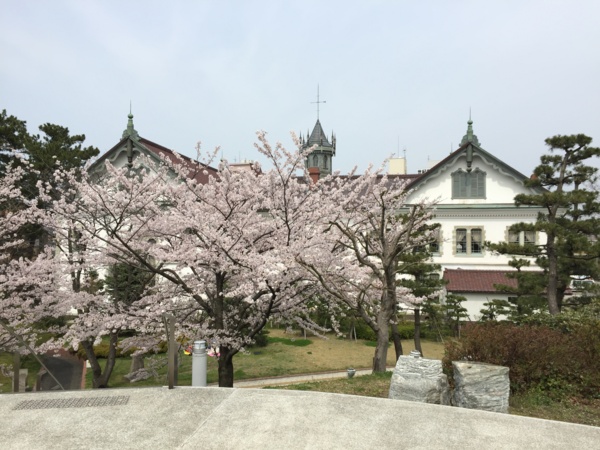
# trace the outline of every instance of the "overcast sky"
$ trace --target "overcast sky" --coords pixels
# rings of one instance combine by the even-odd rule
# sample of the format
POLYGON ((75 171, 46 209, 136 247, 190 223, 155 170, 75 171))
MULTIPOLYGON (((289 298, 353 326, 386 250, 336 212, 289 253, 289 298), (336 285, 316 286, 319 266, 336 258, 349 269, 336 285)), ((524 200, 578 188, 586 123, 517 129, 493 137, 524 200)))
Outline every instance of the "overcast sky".
POLYGON ((543 139, 556 134, 584 133, 600 141, 600 2, 596 0, 410 1, 216 1, 16 1, 0 0, 0 109, 27 121, 30 132, 47 121, 69 127, 72 133, 85 133, 88 143, 106 151, 118 142, 126 125, 131 100, 136 130, 145 138, 193 157, 197 140, 207 150, 219 145, 228 160, 259 159, 253 146, 256 130, 267 130, 271 139, 292 147, 289 131, 311 131, 317 119, 316 96, 320 85, 320 120, 326 132, 338 136, 334 169, 346 172, 356 165, 362 170, 371 162, 378 165, 390 154, 405 150, 411 174, 455 150, 466 130, 470 110, 481 146, 524 174, 530 173, 546 149, 543 139))

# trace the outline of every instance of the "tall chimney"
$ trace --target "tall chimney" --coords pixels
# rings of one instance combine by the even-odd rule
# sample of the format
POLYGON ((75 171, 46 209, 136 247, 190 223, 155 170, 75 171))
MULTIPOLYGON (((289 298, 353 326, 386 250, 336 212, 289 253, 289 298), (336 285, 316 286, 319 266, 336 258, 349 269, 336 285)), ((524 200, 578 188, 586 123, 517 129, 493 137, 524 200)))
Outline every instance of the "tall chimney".
POLYGON ((320 169, 317 167, 311 167, 307 170, 309 170, 309 175, 311 179, 313 184, 316 184, 318 181, 320 177, 320 169))

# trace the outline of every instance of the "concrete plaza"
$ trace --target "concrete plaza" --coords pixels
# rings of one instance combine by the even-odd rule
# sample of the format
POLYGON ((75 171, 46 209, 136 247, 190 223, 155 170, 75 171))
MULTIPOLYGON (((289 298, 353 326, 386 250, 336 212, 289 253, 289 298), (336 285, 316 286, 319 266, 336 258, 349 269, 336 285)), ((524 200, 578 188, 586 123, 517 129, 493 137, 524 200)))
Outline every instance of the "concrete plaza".
POLYGON ((301 391, 180 387, 172 390, 165 388, 140 388, 13 394, 0 394, 1 449, 120 449, 243 449, 355 449, 378 448, 467 449, 531 449, 600 448, 600 428, 472 410, 393 400, 301 391))

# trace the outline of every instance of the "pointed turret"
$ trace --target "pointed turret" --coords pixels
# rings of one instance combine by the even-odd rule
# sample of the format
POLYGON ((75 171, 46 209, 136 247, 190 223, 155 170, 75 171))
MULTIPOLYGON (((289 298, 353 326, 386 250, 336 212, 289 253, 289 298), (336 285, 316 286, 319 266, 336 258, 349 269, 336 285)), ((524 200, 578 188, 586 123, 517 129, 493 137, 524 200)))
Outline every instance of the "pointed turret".
POLYGON ((332 159, 335 154, 336 148, 336 137, 332 132, 331 141, 329 140, 324 131, 319 119, 318 118, 311 134, 307 133, 308 139, 303 144, 303 149, 307 149, 316 146, 316 147, 311 154, 307 156, 306 163, 306 168, 319 168, 319 177, 323 177, 332 174, 332 159))

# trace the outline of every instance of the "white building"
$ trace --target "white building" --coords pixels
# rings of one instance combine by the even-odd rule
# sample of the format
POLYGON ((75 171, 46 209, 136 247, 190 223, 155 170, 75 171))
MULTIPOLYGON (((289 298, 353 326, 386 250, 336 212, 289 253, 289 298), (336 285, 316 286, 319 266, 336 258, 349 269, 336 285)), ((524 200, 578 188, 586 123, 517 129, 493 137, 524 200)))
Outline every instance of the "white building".
POLYGON ((469 119, 467 132, 458 149, 424 173, 417 175, 408 187, 412 191, 409 195, 409 203, 423 199, 438 200, 435 220, 441 225, 438 245, 434 252, 434 263, 441 265, 447 291, 467 297, 465 304, 471 319, 478 319, 484 303, 493 299, 508 299, 508 294, 495 291, 494 284, 515 285, 515 281, 505 277, 506 272, 515 270, 507 266, 511 257, 494 254, 484 248, 484 243, 506 241, 523 243, 532 241, 537 242, 545 238, 533 232, 509 233, 508 226, 520 222, 535 223, 540 207, 515 206, 514 199, 517 194, 534 194, 536 190, 524 186, 527 177, 483 149, 473 132, 472 121, 469 119))
MULTIPOLYGON (((506 273, 514 270, 507 265, 511 257, 494 254, 484 248, 484 242, 538 242, 545 238, 532 232, 522 232, 518 235, 508 232, 509 225, 519 222, 535 223, 540 207, 515 206, 514 199, 518 193, 531 194, 537 191, 524 186, 525 176, 482 148, 469 120, 466 134, 463 138, 458 149, 430 168, 417 174, 406 174, 406 162, 404 158, 390 166, 391 177, 400 177, 408 180, 409 203, 425 199, 438 200, 435 220, 441 225, 438 245, 433 255, 433 262, 443 267, 441 275, 447 282, 446 291, 467 297, 465 304, 471 319, 478 319, 484 303, 494 299, 508 299, 509 294, 496 291, 495 284, 515 285, 516 281, 505 277, 506 273)), ((141 153, 159 161, 161 156, 175 160, 174 152, 139 136, 133 126, 133 117, 130 113, 127 128, 124 132, 121 141, 99 158, 92 166, 91 170, 100 170, 105 159, 119 167, 129 164, 141 153)), ((332 171, 332 159, 335 154, 335 135, 331 137, 332 144, 326 137, 318 120, 313 131, 303 142, 307 146, 316 144, 318 149, 310 156, 319 155, 320 159, 306 161, 309 170, 316 169, 314 181, 332 171), (319 166, 313 167, 315 161, 319 162, 319 166)), ((208 176, 216 174, 216 169, 204 166, 195 173, 199 182, 207 182, 208 176)), ((183 161, 197 168, 197 163, 185 157, 183 161)))

